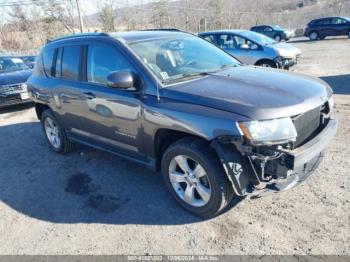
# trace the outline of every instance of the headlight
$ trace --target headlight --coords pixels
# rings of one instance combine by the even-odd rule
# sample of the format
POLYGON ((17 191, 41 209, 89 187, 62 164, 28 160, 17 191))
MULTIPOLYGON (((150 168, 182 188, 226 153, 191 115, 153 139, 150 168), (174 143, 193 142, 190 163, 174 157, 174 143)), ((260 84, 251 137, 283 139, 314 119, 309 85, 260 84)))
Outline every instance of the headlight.
POLYGON ((275 48, 275 50, 278 56, 283 56, 284 50, 279 48, 275 48))
POLYGON ((27 84, 26 83, 22 83, 21 85, 21 89, 24 91, 27 91, 27 84))
POLYGON ((295 127, 290 117, 286 118, 276 119, 270 120, 258 121, 240 122, 239 127, 243 134, 245 138, 249 140, 253 144, 257 145, 264 144, 274 144, 278 143, 291 142, 296 140, 297 134, 295 127))
POLYGON ((333 97, 332 97, 328 100, 329 112, 332 112, 334 107, 334 104, 333 97))

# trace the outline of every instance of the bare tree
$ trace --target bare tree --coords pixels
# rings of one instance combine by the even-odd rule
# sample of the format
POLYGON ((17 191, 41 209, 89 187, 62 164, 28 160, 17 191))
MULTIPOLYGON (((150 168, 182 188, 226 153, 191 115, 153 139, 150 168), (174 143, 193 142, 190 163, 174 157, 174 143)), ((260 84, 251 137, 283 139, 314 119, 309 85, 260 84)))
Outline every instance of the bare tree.
POLYGON ((114 8, 112 3, 110 2, 111 3, 106 3, 102 8, 99 15, 100 20, 102 23, 102 27, 103 31, 110 32, 116 31, 115 30, 115 8, 114 8))
POLYGON ((169 25, 170 13, 169 15, 168 5, 168 1, 164 0, 157 0, 153 2, 152 3, 153 14, 151 20, 154 26, 160 28, 161 28, 165 27, 169 25))
POLYGON ((58 2, 54 0, 48 0, 47 4, 44 7, 44 11, 47 17, 47 21, 52 22, 50 21, 55 21, 59 22, 64 26, 67 31, 74 34, 76 32, 75 25, 75 5, 73 0, 63 0, 60 2, 58 2))

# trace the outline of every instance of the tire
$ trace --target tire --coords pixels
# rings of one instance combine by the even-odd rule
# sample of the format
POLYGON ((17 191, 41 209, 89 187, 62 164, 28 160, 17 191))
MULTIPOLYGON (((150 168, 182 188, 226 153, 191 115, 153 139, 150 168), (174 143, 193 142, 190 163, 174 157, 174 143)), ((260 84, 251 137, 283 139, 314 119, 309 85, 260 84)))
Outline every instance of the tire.
POLYGON ((279 35, 275 35, 274 38, 274 39, 276 42, 280 42, 282 39, 283 38, 279 35))
POLYGON ((309 38, 311 41, 315 41, 319 39, 319 35, 316 31, 312 31, 311 33, 310 31, 309 38))
POLYGON ((266 67, 273 68, 277 68, 277 67, 276 63, 270 60, 264 60, 260 61, 256 64, 257 66, 266 67))
POLYGON ((349 39, 350 37, 350 29, 347 33, 348 37, 349 39))
POLYGON ((219 214, 231 201, 234 195, 232 186, 227 177, 217 155, 207 142, 199 139, 189 138, 183 138, 168 147, 162 158, 161 169, 163 178, 166 186, 174 199, 186 210, 196 215, 207 218, 213 217, 219 214), (190 170, 185 179, 186 173, 182 167, 177 163, 182 163, 181 166, 187 166, 187 170, 190 170), (186 194, 187 190, 192 193, 187 195, 193 196, 186 199, 186 194), (195 181, 191 186, 190 175, 195 181), (176 174, 176 180, 171 174, 176 174), (197 169, 201 171, 196 172, 197 169))
POLYGON ((73 143, 69 141, 63 128, 61 127, 56 119, 53 114, 51 110, 47 109, 42 114, 41 118, 41 122, 44 134, 47 141, 49 145, 52 150, 58 153, 65 154, 73 150, 74 146, 74 144, 73 143), (56 131, 52 130, 55 129, 56 131))

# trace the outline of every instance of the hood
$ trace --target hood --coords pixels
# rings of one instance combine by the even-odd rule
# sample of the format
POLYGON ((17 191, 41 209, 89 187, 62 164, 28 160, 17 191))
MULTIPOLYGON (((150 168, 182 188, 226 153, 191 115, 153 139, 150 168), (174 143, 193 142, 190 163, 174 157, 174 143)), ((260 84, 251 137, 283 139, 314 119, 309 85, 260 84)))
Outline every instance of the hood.
POLYGON ((301 55, 301 53, 300 49, 297 48, 290 44, 281 42, 268 46, 276 50, 276 51, 279 56, 285 57, 289 57, 294 58, 297 56, 301 55))
POLYGON ((8 85, 22 83, 26 82, 32 72, 31 70, 17 70, 19 71, 14 71, 2 73, 0 73, 0 86, 4 85, 8 85))
POLYGON ((239 66, 224 71, 170 86, 161 89, 161 96, 186 102, 198 104, 205 106, 227 111, 247 117, 256 120, 271 119, 297 115, 318 107, 328 100, 332 96, 332 91, 326 83, 319 79, 299 74, 292 73, 274 69, 268 69, 259 67, 243 66, 239 66))

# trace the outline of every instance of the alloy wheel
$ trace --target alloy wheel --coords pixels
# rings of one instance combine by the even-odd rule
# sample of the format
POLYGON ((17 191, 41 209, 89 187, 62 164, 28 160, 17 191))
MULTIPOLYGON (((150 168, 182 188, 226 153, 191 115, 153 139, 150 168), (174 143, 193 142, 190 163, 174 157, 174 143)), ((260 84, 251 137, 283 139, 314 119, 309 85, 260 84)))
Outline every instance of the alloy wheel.
POLYGON ((310 35, 310 39, 313 40, 317 40, 318 38, 318 34, 316 32, 312 32, 310 35))
POLYGON ((201 207, 207 204, 211 197, 211 189, 208 177, 203 167, 196 161, 187 156, 183 155, 178 155, 171 160, 169 167, 169 176, 172 186, 178 197, 186 203, 191 206, 197 207, 201 207))
POLYGON ((57 125, 54 120, 49 117, 46 117, 44 124, 45 132, 48 139, 50 143, 53 147, 57 149, 60 148, 61 144, 61 141, 59 133, 59 129, 57 125))

